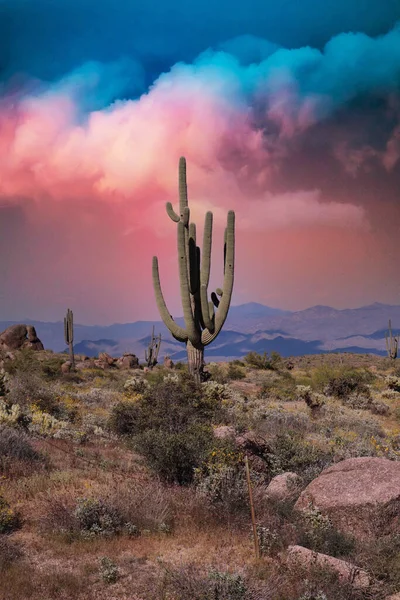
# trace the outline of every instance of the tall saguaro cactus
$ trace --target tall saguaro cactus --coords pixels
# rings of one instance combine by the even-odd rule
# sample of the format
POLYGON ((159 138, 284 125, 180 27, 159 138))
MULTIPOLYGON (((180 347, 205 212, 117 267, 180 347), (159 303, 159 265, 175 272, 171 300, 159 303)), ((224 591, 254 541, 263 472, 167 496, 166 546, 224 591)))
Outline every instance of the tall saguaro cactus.
POLYGON ((185 157, 181 157, 179 163, 179 186, 180 214, 175 213, 171 203, 166 204, 167 215, 177 224, 177 237, 180 289, 185 328, 178 326, 171 316, 164 299, 160 283, 158 261, 157 257, 153 257, 152 274, 156 300, 161 317, 175 339, 186 344, 188 359, 189 372, 199 381, 204 380, 204 347, 211 343, 218 335, 226 319, 231 301, 234 279, 235 229, 235 214, 232 210, 228 212, 224 241, 224 274, 223 287, 211 293, 211 302, 208 295, 211 261, 213 213, 207 211, 205 219, 202 253, 196 243, 196 225, 190 222, 190 210, 188 204, 185 157))
POLYGON ((397 358, 398 352, 399 336, 393 336, 391 324, 391 320, 389 320, 389 329, 388 334, 387 332, 385 336, 386 342, 386 346, 389 358, 393 359, 393 360, 397 358))
POLYGON ((151 338, 148 347, 145 351, 145 359, 147 363, 148 368, 151 369, 157 364, 158 360, 158 356, 160 348, 161 342, 161 334, 155 337, 154 331, 155 329, 153 325, 151 338))
POLYGON ((67 313, 64 319, 64 328, 65 342, 69 347, 69 351, 71 366, 74 370, 75 366, 75 362, 73 344, 73 313, 71 309, 67 309, 67 313))

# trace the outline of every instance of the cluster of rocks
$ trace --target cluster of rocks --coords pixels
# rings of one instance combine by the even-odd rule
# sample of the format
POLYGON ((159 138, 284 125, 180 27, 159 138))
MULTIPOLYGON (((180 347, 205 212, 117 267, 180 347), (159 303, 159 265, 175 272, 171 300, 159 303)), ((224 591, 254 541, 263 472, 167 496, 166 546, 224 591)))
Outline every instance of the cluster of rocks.
MULTIPOLYGON (((400 462, 377 457, 359 457, 343 460, 326 469, 303 490, 301 479, 296 473, 287 472, 275 476, 266 488, 265 493, 268 499, 275 501, 295 501, 294 509, 301 514, 315 508, 328 519, 337 531, 352 536, 361 543, 395 533, 400 533, 400 462)), ((299 546, 289 546, 282 558, 289 566, 294 564, 306 571, 313 565, 333 570, 342 581, 350 582, 355 589, 370 588, 374 585, 373 578, 365 571, 357 566, 346 561, 299 546)), ((265 449, 265 441, 250 433, 236 437, 234 427, 222 426, 214 430, 216 438, 232 438, 237 445, 247 453, 255 469, 260 465, 260 457, 265 449)), ((400 600, 400 593, 386 599, 389 600, 400 600)))
POLYGON ((7 354, 8 353, 26 348, 30 348, 37 351, 44 350, 44 346, 38 337, 35 329, 32 325, 20 324, 16 324, 9 327, 0 334, 0 350, 7 354))
MULTIPOLYGON (((139 359, 135 354, 128 352, 124 353, 121 357, 117 358, 111 357, 106 351, 99 354, 97 359, 86 356, 75 356, 75 368, 78 370, 90 368, 95 368, 108 369, 112 368, 127 369, 139 369, 139 359)), ((61 369, 64 374, 70 372, 72 365, 70 359, 61 365, 61 369)))
MULTIPOLYGON (((95 368, 108 369, 112 368, 125 369, 138 369, 140 368, 138 356, 130 352, 125 352, 121 357, 117 358, 112 357, 107 352, 101 352, 97 359, 86 356, 75 356, 75 369, 80 370, 90 368, 95 368)), ((64 373, 70 373, 72 366, 71 361, 67 359, 61 366, 61 371, 64 373)), ((173 369, 174 364, 170 357, 166 356, 164 360, 164 366, 169 369, 173 369)), ((144 370, 149 370, 146 366, 144 370)))

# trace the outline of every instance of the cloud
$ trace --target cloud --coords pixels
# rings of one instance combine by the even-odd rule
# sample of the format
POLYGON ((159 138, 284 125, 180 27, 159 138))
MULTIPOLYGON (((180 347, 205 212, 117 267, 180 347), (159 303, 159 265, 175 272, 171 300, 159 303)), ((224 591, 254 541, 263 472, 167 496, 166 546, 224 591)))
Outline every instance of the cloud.
POLYGON ((296 229, 322 227, 358 229, 368 230, 368 224, 366 212, 362 207, 347 203, 341 203, 333 201, 323 201, 319 190, 292 193, 285 193, 278 196, 267 196, 249 204, 247 212, 250 216, 245 216, 240 224, 242 228, 267 232, 272 229, 296 229))
MULTIPOLYGON (((313 48, 278 49, 256 64, 244 65, 234 56, 226 52, 209 50, 201 54, 192 64, 178 63, 157 79, 148 91, 135 100, 118 100, 104 107, 131 86, 143 86, 139 65, 124 61, 110 65, 86 64, 50 85, 41 84, 36 91, 4 99, 0 109, 1 143, 0 191, 4 196, 23 195, 38 197, 43 194, 58 198, 87 194, 133 200, 145 193, 153 195, 170 193, 171 178, 179 155, 185 154, 193 165, 194 182, 211 178, 203 173, 223 170, 228 174, 235 172, 239 184, 244 188, 256 185, 259 191, 268 189, 269 177, 290 152, 291 141, 360 95, 391 94, 400 85, 400 29, 396 28, 384 36, 374 39, 362 34, 342 34, 332 39, 322 52, 313 48)), ((388 161, 392 161, 395 143, 388 140, 388 161)), ((240 43, 253 49, 255 41, 246 39, 240 43)))
MULTIPOLYGON (((373 227, 377 261, 375 283, 384 272, 386 280, 397 265, 386 257, 393 244, 376 234, 378 214, 387 214, 394 231, 397 216, 373 199, 368 205, 362 197, 375 188, 364 184, 365 170, 381 196, 378 179, 373 180, 373 166, 384 164, 396 182, 398 116, 395 109, 387 115, 387 98, 400 94, 400 30, 396 28, 375 39, 364 34, 339 34, 322 47, 285 48, 253 34, 219 41, 192 60, 175 62, 148 87, 140 60, 89 61, 49 81, 24 79, 5 84, 0 102, 0 193, 6 231, 12 210, 18 210, 19 220, 13 223, 12 239, 23 238, 23 246, 3 242, 3 261, 10 260, 6 312, 23 309, 29 299, 20 300, 21 281, 35 280, 33 306, 43 304, 50 293, 54 307, 64 304, 64 292, 73 289, 74 298, 91 319, 94 305, 100 321, 117 300, 123 303, 126 316, 134 305, 145 312, 152 286, 144 258, 158 252, 162 256, 167 292, 173 292, 175 230, 165 213, 164 203, 169 200, 177 204, 177 166, 180 155, 187 157, 189 189, 193 217, 201 229, 205 210, 213 209, 218 239, 229 208, 237 212, 239 254, 248 260, 238 264, 238 276, 249 290, 264 285, 247 265, 264 268, 265 256, 280 256, 283 260, 268 267, 272 285, 289 289, 278 269, 301 285, 302 273, 323 271, 325 244, 329 245, 329 269, 345 284, 356 286, 350 270, 359 268, 366 280, 371 259, 368 255, 368 239, 373 227), (354 134, 360 104, 377 106, 376 113, 366 111, 361 129, 371 132, 371 139, 359 141, 354 134), (377 113, 385 124, 374 140, 377 113), (345 114, 348 120, 339 137, 334 134, 345 114), (34 278, 29 264, 37 265, 34 278), (359 185, 351 188, 350 179, 359 185)), ((323 292, 336 294, 333 280, 323 292)), ((312 298, 309 282, 302 298, 312 298)))

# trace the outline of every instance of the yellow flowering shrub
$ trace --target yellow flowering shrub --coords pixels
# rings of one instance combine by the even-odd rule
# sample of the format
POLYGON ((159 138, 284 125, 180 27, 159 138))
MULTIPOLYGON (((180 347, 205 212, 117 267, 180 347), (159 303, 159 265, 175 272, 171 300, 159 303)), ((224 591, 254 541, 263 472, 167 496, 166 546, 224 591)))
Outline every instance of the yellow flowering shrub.
POLYGON ((19 527, 20 521, 19 515, 13 510, 5 499, 0 495, 0 534, 9 533, 19 527))

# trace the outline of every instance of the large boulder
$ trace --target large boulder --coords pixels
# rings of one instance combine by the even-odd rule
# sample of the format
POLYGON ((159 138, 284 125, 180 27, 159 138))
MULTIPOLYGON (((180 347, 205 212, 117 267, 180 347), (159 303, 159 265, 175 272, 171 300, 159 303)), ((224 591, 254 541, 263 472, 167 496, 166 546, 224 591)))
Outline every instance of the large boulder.
POLYGON ((123 356, 118 359, 118 366, 122 369, 135 369, 139 368, 139 361, 138 357, 134 354, 129 352, 125 352, 123 356))
POLYGON ((367 572, 352 564, 346 561, 323 554, 315 552, 307 548, 300 546, 289 546, 287 550, 287 561, 288 565, 298 566, 306 571, 313 567, 325 569, 335 572, 339 580, 345 583, 351 583, 355 589, 364 589, 369 587, 371 583, 371 579, 367 572))
POLYGON ((107 353, 105 352, 100 352, 97 359, 106 365, 111 366, 116 362, 116 359, 112 357, 107 353))
POLYGON ((27 348, 31 348, 35 350, 44 350, 44 346, 37 336, 35 328, 31 325, 17 324, 9 327, 0 334, 0 348, 6 352, 27 348))
POLYGON ((362 457, 344 460, 324 470, 315 480, 310 483, 300 496, 295 506, 297 510, 306 510, 311 504, 329 517, 338 530, 351 534, 359 539, 391 533, 400 532, 400 462, 393 461, 383 458, 362 457))

